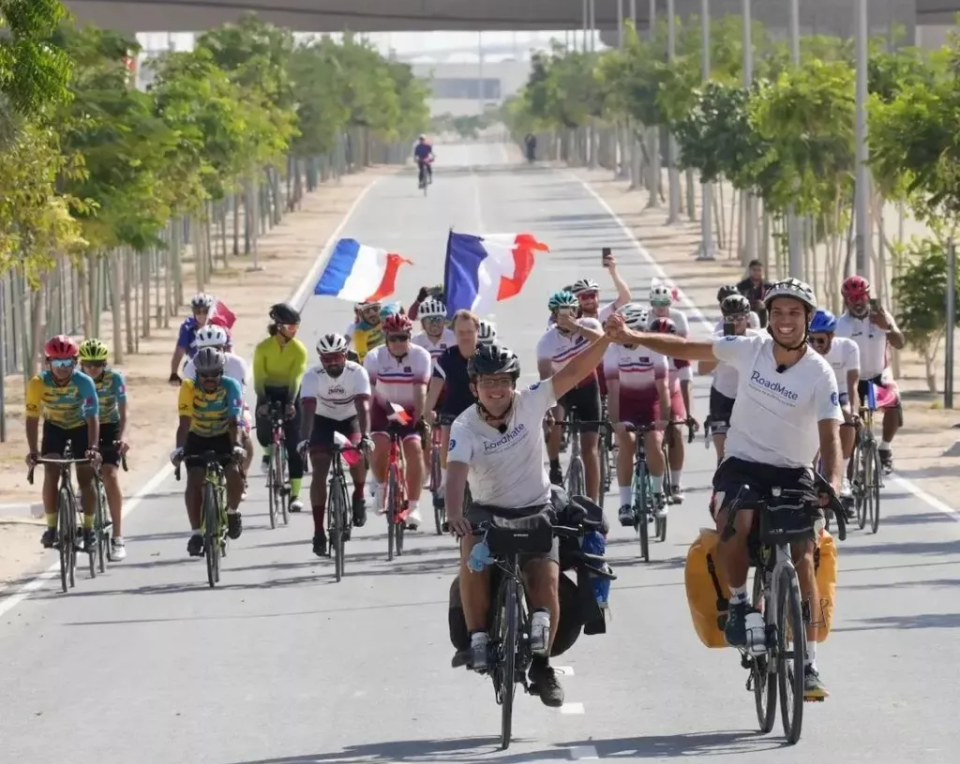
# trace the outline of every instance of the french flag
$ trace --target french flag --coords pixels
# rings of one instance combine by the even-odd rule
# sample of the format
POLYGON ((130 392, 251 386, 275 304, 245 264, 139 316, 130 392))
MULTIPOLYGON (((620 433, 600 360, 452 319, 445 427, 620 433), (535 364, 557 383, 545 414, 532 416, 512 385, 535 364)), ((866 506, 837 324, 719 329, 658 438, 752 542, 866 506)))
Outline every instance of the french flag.
POLYGON ((401 265, 412 262, 399 255, 361 244, 353 239, 340 239, 335 246, 327 263, 314 289, 314 295, 335 297, 353 302, 366 302, 379 300, 395 292, 397 274, 401 265))
POLYGON ((496 302, 506 300, 519 294, 533 269, 536 252, 549 251, 548 247, 527 233, 477 236, 450 231, 448 241, 445 266, 444 293, 447 307, 451 314, 459 309, 468 309, 481 313, 491 312, 496 302))

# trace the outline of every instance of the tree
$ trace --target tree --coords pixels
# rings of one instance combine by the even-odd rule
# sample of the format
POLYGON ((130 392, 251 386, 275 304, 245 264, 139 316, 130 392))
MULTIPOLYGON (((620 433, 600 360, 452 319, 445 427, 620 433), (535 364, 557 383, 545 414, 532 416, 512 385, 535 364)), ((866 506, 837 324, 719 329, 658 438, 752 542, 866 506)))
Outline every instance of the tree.
POLYGON ((290 58, 290 75, 297 114, 298 134, 294 139, 292 145, 295 156, 304 158, 326 154, 333 149, 339 136, 349 117, 349 110, 343 99, 349 81, 340 58, 337 44, 327 36, 318 40, 314 39, 296 48, 290 58))
POLYGON ((0 30, 7 30, 0 40, 0 91, 9 101, 14 110, 23 115, 37 114, 48 106, 65 100, 69 95, 67 86, 71 73, 71 63, 67 54, 50 40, 67 13, 59 0, 0 0, 0 30))

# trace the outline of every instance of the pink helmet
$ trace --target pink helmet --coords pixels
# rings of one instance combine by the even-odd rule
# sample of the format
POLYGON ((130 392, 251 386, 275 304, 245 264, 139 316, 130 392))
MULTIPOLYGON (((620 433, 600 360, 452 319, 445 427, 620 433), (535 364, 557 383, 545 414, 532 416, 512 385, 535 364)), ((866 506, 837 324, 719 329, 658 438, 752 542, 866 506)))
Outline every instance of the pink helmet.
POLYGON ((49 359, 69 359, 76 358, 79 352, 78 346, 71 337, 64 335, 56 335, 45 344, 44 349, 45 356, 49 359))
POLYGON ((849 302, 864 302, 869 299, 870 285, 868 281, 861 276, 857 275, 852 275, 843 282, 841 289, 842 294, 849 302))

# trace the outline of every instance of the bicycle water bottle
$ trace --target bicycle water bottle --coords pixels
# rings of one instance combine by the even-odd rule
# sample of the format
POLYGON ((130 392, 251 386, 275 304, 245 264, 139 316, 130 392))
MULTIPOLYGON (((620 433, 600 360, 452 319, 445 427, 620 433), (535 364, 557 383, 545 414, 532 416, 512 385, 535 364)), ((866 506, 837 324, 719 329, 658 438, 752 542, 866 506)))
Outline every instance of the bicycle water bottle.
MULTIPOLYGON (((584 535, 581 548, 583 552, 599 556, 605 556, 606 546, 606 539, 598 531, 592 531, 584 535)), ((601 609, 607 609, 611 580, 591 573, 591 583, 596 601, 601 609)), ((608 564, 604 562, 602 569, 606 572, 613 572, 608 564)))
POLYGON ((529 641, 531 652, 536 655, 545 655, 548 648, 550 631, 550 615, 548 610, 543 607, 534 611, 531 616, 530 627, 529 641))
POLYGON ((749 612, 746 617, 745 623, 746 643, 747 652, 753 655, 763 655, 766 651, 766 630, 764 620, 762 614, 758 612, 749 612))
POLYGON ((478 573, 484 570, 486 566, 493 562, 488 545, 485 540, 482 540, 474 546, 468 559, 467 566, 473 572, 478 573))

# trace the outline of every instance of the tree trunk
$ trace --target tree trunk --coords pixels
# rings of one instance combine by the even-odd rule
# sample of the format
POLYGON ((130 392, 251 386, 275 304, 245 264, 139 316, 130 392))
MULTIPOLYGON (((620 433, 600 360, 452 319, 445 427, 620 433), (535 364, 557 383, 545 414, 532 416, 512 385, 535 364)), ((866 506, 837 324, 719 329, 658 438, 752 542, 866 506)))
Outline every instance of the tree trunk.
POLYGON ((76 271, 80 281, 79 295, 81 306, 82 322, 84 329, 84 333, 86 337, 94 337, 95 335, 90 302, 91 302, 91 286, 93 282, 94 254, 88 254, 76 271))
POLYGON ((151 309, 151 285, 150 281, 151 271, 150 267, 151 255, 149 252, 139 252, 134 255, 139 262, 140 273, 141 311, 141 324, 139 336, 148 339, 151 335, 150 325, 151 309))

